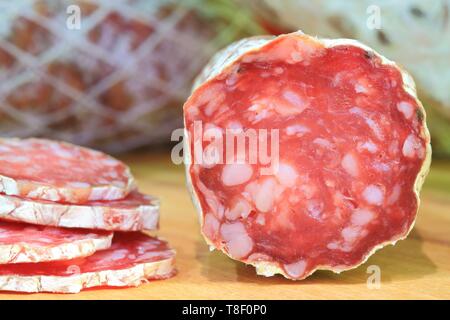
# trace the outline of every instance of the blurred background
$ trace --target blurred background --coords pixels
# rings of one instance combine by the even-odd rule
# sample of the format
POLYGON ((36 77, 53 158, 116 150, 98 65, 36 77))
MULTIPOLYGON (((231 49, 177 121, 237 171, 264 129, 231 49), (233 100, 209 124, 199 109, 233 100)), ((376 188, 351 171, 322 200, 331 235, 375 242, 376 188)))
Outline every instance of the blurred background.
POLYGON ((173 129, 182 127, 182 105, 189 94, 192 80, 215 51, 240 38, 263 32, 260 26, 237 4, 227 0, 192 0, 182 1, 160 0, 94 0, 90 1, 64 0, 0 0, 0 136, 39 136, 64 140, 116 153, 139 148, 170 143, 170 135, 173 129))
POLYGON ((358 39, 399 63, 412 73, 418 86, 419 94, 428 112, 428 123, 431 131, 434 157, 450 158, 450 0, 419 1, 415 0, 326 0, 186 0, 182 1, 162 0, 71 0, 0 0, 0 136, 37 136, 65 140, 115 153, 170 144, 170 135, 173 129, 182 127, 182 105, 189 93, 193 80, 214 52, 239 38, 261 34, 276 34, 301 29, 308 34, 329 37, 345 37, 358 39), (378 12, 380 20, 379 28, 369 27, 368 20, 376 18, 378 12))

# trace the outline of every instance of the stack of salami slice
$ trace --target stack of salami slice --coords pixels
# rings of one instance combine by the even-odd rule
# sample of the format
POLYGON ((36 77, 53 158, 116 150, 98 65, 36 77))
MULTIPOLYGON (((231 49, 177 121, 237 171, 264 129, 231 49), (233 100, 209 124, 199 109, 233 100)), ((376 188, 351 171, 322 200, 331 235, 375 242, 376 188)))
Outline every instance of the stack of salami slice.
POLYGON ((85 288, 111 286, 136 286, 151 279, 168 278, 174 274, 174 251, 163 241, 142 232, 157 230, 159 218, 159 204, 157 199, 141 194, 137 189, 129 168, 120 161, 100 152, 65 143, 41 139, 23 139, 1 138, 0 143, 0 290, 27 292, 54 292, 75 293, 85 288))

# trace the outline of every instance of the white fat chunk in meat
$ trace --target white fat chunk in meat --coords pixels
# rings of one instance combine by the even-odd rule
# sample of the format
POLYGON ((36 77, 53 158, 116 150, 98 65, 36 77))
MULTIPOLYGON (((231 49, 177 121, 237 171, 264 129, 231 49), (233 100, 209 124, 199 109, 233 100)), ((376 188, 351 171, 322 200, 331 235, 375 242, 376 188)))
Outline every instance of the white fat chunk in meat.
POLYGON ((214 214, 217 218, 222 219, 224 212, 224 208, 223 206, 212 190, 208 189, 200 180, 197 185, 200 191, 203 195, 210 209, 214 214))
POLYGON ((221 84, 216 83, 209 86, 198 95, 195 104, 200 105, 202 105, 208 103, 209 101, 216 100, 215 98, 219 97, 224 98, 224 96, 220 96, 222 89, 223 88, 221 84))
POLYGON ((248 111, 251 111, 256 112, 261 111, 265 109, 265 105, 259 102, 255 102, 255 103, 251 105, 248 109, 248 111))
POLYGON ((337 73, 336 73, 331 82, 331 84, 333 87, 337 87, 341 82, 343 80, 343 76, 344 76, 343 72, 339 72, 337 73))
POLYGON ((197 105, 193 105, 193 106, 185 111, 187 116, 191 117, 189 118, 194 118, 198 117, 198 116, 200 113, 200 111, 197 105))
POLYGON ((292 60, 292 62, 299 62, 303 60, 303 58, 301 54, 302 53, 300 53, 296 51, 295 51, 291 53, 290 56, 292 60))
POLYGON ((277 67, 274 69, 274 73, 278 75, 281 75, 284 71, 285 70, 281 67, 277 67))
POLYGON ((304 260, 299 260, 299 261, 289 264, 285 264, 284 267, 285 271, 289 274, 288 275, 294 278, 298 278, 302 276, 305 272, 307 265, 306 261, 304 260))
POLYGON ((384 136, 381 130, 377 124, 373 119, 367 117, 365 120, 366 123, 371 129, 375 135, 379 140, 383 140, 384 136))
POLYGON ((215 239, 217 236, 219 231, 220 223, 218 219, 213 215, 213 214, 210 213, 206 214, 204 218, 203 233, 210 239, 215 239))
POLYGON ((69 151, 57 144, 49 144, 49 147, 57 157, 66 158, 70 159, 74 156, 72 152, 69 151))
POLYGON ((119 249, 121 250, 117 250, 113 251, 108 258, 114 261, 118 261, 122 260, 126 258, 129 252, 128 250, 124 249, 119 249))
POLYGON ((278 171, 276 175, 278 180, 281 184, 286 186, 289 187, 293 187, 295 184, 298 177, 298 175, 296 171, 293 167, 289 165, 284 163, 280 163, 278 167, 278 171))
POLYGON ((248 108, 248 111, 250 111, 249 116, 248 116, 250 120, 254 122, 258 122, 266 118, 270 115, 269 109, 272 109, 267 105, 266 101, 258 101, 254 103, 248 108))
POLYGON ((377 205, 379 206, 383 204, 384 200, 384 192, 382 188, 378 186, 374 185, 368 185, 364 190, 362 194, 367 203, 373 205, 377 205))
POLYGON ((237 121, 231 121, 230 123, 229 121, 229 125, 228 123, 227 129, 238 130, 242 130, 243 128, 241 123, 237 121))
POLYGON ((344 240, 347 242, 351 243, 355 241, 360 236, 361 232, 361 228, 358 226, 351 226, 344 228, 341 232, 341 234, 344 240))
POLYGON ((212 99, 206 103, 207 104, 203 107, 203 111, 206 116, 210 117, 219 110, 223 111, 224 108, 228 110, 228 106, 224 105, 223 102, 225 99, 225 95, 222 91, 219 94, 212 99))
POLYGON ((223 156, 222 154, 223 152, 220 147, 219 147, 214 143, 210 143, 212 144, 207 145, 203 151, 202 157, 198 157, 201 158, 195 161, 199 161, 199 164, 204 168, 212 168, 223 161, 223 156))
POLYGON ((414 136, 410 135, 405 139, 402 150, 402 152, 405 157, 408 157, 413 158, 415 154, 414 141, 414 136))
POLYGON ((336 241, 332 241, 334 242, 331 242, 327 244, 327 248, 331 250, 335 250, 339 249, 339 245, 336 241))
POLYGON ((401 186, 398 184, 396 184, 393 189, 391 194, 390 195, 387 200, 388 205, 392 205, 393 204, 400 198, 401 192, 401 186))
POLYGON ((406 119, 411 119, 414 113, 414 107, 409 103, 404 101, 397 103, 397 107, 398 111, 402 113, 406 119))
POLYGON ((289 90, 284 90, 282 94, 284 99, 289 102, 293 105, 301 110, 300 112, 306 108, 306 104, 303 98, 298 94, 293 91, 289 90))
POLYGON ((358 93, 366 93, 368 92, 367 88, 363 85, 359 83, 358 82, 355 86, 355 92, 358 93))
POLYGON ((348 153, 342 158, 341 163, 341 165, 347 173, 351 175, 353 177, 357 177, 359 174, 359 165, 357 160, 353 153, 348 153))
POLYGON ((255 122, 258 122, 267 118, 268 118, 268 117, 270 113, 267 109, 263 109, 265 110, 262 110, 256 114, 253 118, 254 123, 255 122))
POLYGON ((335 188, 335 181, 327 179, 325 181, 325 185, 330 188, 335 188))
POLYGON ((220 232, 222 237, 226 244, 225 244, 228 252, 232 257, 238 259, 243 258, 250 254, 253 248, 253 241, 249 236, 244 226, 241 222, 234 222, 232 223, 226 223, 221 225, 220 232))
POLYGON ((275 195, 275 190, 277 185, 274 179, 267 179, 260 184, 256 186, 253 199, 254 199, 255 205, 258 210, 262 212, 267 212, 272 209, 275 195))
POLYGON ((360 143, 359 142, 357 147, 360 152, 365 150, 371 153, 376 153, 378 150, 377 145, 373 143, 373 142, 369 140, 369 141, 364 142, 360 143))
POLYGON ((247 218, 252 208, 248 201, 242 198, 242 199, 237 200, 231 209, 226 211, 225 214, 226 218, 230 220, 235 220, 241 217, 243 218, 247 218))
POLYGON ((238 75, 235 73, 232 74, 228 77, 226 78, 225 82, 227 86, 233 86, 237 83, 238 79, 238 75))
POLYGON ((302 135, 306 133, 310 132, 310 130, 308 127, 298 124, 294 125, 292 125, 285 128, 285 131, 287 135, 302 135))
POLYGON ((301 192, 306 199, 311 199, 317 192, 317 188, 315 185, 304 183, 306 184, 300 184, 299 187, 300 192, 301 192))
POLYGON ((261 225, 265 225, 265 215, 263 214, 258 214, 255 221, 256 221, 257 224, 261 225))
POLYGON ((395 139, 395 140, 392 141, 389 146, 388 150, 390 154, 395 155, 398 153, 399 149, 399 141, 395 139))
POLYGON ((412 134, 410 134, 405 140, 402 148, 402 152, 404 156, 409 158, 413 158, 417 155, 419 158, 423 158, 424 154, 424 151, 420 143, 416 137, 412 134))
POLYGON ((358 208, 353 211, 351 218, 351 223, 356 226, 363 226, 367 224, 374 218, 375 214, 371 211, 367 209, 362 208, 358 208))
POLYGON ((248 181, 251 177, 253 173, 253 170, 250 164, 228 164, 223 167, 222 174, 222 181, 225 186, 234 186, 242 184, 248 181))
POLYGON ((313 144, 314 143, 322 147, 327 149, 331 149, 333 148, 333 144, 328 140, 323 138, 317 138, 313 140, 313 144))
POLYGON ((353 107, 349 109, 350 113, 355 114, 363 118, 366 123, 372 131, 378 140, 383 140, 384 135, 383 134, 383 133, 375 121, 366 114, 363 110, 358 107, 353 107))
POLYGON ((353 107, 349 109, 349 112, 353 114, 360 115, 358 116, 364 117, 365 113, 364 112, 361 108, 357 107, 353 107))
POLYGON ((308 200, 307 205, 307 211, 309 216, 317 220, 320 219, 324 208, 324 204, 318 200, 314 199, 310 199, 312 200, 308 200))
POLYGON ((391 168, 389 164, 376 161, 376 162, 373 163, 372 166, 375 170, 382 172, 386 172, 390 171, 391 168))

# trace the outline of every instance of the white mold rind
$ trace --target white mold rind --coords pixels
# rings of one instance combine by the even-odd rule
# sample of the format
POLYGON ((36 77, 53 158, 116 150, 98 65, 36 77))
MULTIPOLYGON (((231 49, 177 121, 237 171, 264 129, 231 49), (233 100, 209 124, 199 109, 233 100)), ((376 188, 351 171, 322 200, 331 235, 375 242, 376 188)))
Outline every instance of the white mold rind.
POLYGON ((159 216, 159 201, 153 198, 150 204, 143 204, 134 208, 124 208, 98 205, 92 206, 86 205, 66 204, 35 201, 17 197, 4 195, 0 194, 0 218, 8 220, 25 222, 34 224, 74 228, 82 228, 121 231, 155 230, 158 228, 159 216))
POLYGON ((173 275, 175 271, 174 262, 174 257, 163 260, 152 262, 138 264, 130 268, 115 270, 108 270, 76 274, 69 276, 59 276, 41 275, 31 276, 9 275, 0 275, 0 291, 12 291, 32 293, 42 292, 65 293, 78 293, 83 289, 102 286, 115 287, 124 287, 137 286, 150 280, 155 279, 164 279, 173 275))
POLYGON ((109 248, 111 245, 113 234, 112 233, 102 236, 95 237, 54 245, 38 245, 22 242, 11 244, 4 244, 0 245, 0 264, 23 263, 34 263, 47 261, 64 260, 68 260, 88 256, 93 254, 97 251, 109 248))

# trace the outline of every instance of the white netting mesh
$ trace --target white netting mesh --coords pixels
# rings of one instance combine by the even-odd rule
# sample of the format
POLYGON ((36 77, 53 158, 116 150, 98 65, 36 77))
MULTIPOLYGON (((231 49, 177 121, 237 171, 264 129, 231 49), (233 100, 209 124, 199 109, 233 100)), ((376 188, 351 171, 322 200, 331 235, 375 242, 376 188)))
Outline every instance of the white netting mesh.
POLYGON ((117 152, 152 143, 167 142, 172 130, 181 125, 181 106, 188 94, 192 80, 213 53, 219 48, 238 38, 260 31, 240 10, 227 0, 201 0, 181 1, 159 0, 124 0, 120 1, 98 0, 85 1, 49 0, 22 0, 0 4, 0 136, 42 136, 60 139, 117 152), (77 4, 81 12, 81 28, 73 30, 67 27, 67 6, 77 4))

